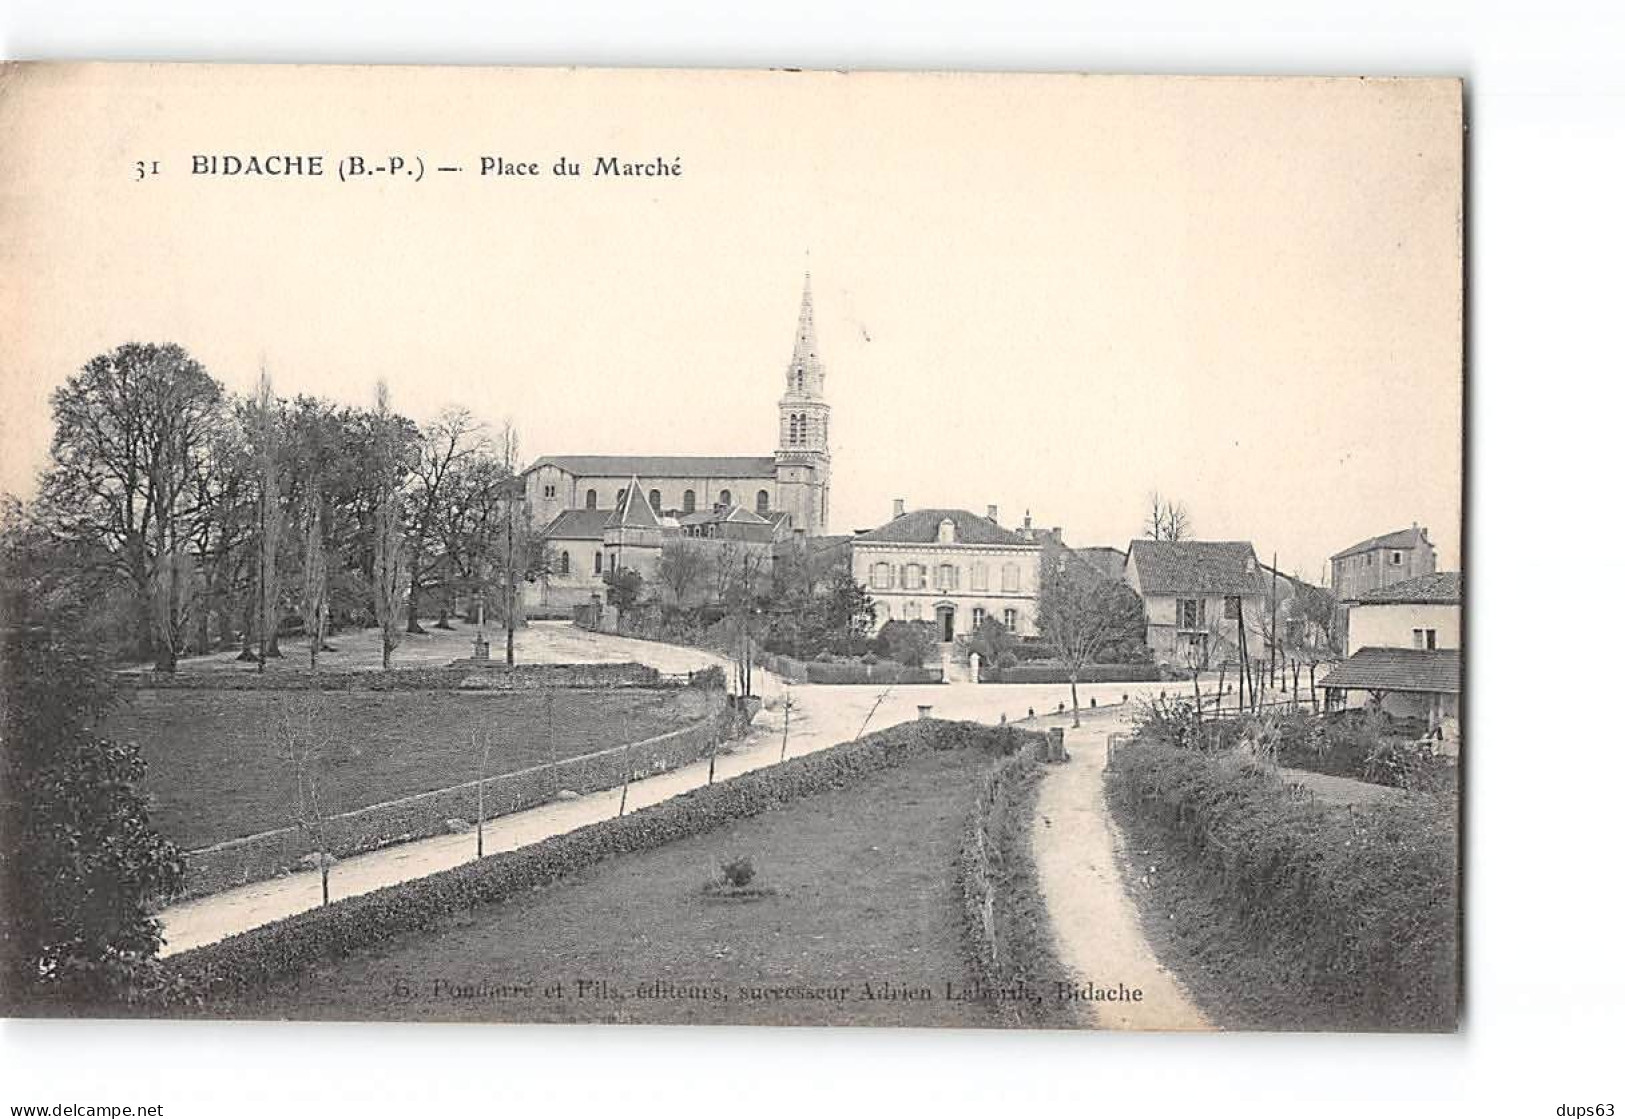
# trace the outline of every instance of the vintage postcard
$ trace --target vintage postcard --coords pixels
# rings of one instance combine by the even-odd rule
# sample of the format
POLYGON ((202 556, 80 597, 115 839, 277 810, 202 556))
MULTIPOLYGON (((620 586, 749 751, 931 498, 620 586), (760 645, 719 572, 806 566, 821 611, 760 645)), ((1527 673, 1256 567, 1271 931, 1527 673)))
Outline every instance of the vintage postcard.
POLYGON ((21 63, 0 70, 0 583, 4 628, 3 1006, 8 1015, 1082 1029, 1454 1031, 1458 1017, 1463 565, 1463 101, 1458 80, 21 63))

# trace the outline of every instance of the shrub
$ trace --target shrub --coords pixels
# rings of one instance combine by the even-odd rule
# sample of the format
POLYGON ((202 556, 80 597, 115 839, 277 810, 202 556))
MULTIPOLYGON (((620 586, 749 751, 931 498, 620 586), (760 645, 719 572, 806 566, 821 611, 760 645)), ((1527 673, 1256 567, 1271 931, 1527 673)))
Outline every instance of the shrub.
POLYGON ((937 642, 935 628, 931 624, 919 621, 908 622, 893 620, 886 623, 877 634, 876 649, 884 658, 894 660, 908 667, 915 668, 921 667, 928 657, 934 656, 937 642))
POLYGON ((749 856, 737 856, 721 864, 721 879, 726 885, 737 888, 747 886, 755 876, 755 869, 749 856))
POLYGON ((877 654, 871 651, 863 655, 860 662, 867 666, 873 666, 879 664, 881 659, 877 654))
POLYGON ((1017 659, 1014 653, 1009 649, 1005 649, 997 657, 996 663, 998 668, 1008 669, 1016 667, 1017 663, 1017 659))
POLYGON ((725 669, 718 665, 712 665, 692 673, 690 680, 692 686, 707 691, 720 691, 726 688, 727 681, 725 669))
POLYGON ((1453 805, 1428 797, 1401 797, 1330 809, 1296 794, 1269 769, 1232 754, 1204 754, 1143 739, 1115 751, 1107 776, 1108 795, 1127 825, 1159 830, 1186 860, 1229 925, 1223 938, 1263 957, 1286 988, 1302 992, 1326 1021, 1347 1029, 1451 1029, 1456 1018, 1456 836, 1453 805))

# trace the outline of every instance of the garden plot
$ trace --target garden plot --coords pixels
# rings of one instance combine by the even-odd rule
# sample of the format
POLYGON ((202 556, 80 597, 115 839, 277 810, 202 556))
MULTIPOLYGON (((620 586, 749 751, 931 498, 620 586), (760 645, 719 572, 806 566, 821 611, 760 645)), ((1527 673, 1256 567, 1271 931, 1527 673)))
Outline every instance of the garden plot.
POLYGON ((323 744, 317 774, 328 813, 344 812, 477 779, 481 753, 470 744, 474 732, 489 733, 491 752, 486 773, 495 775, 650 737, 698 720, 706 714, 704 694, 686 689, 554 689, 497 693, 439 691, 337 692, 196 690, 169 688, 137 695, 115 712, 106 725, 107 735, 139 743, 148 766, 146 785, 156 828, 187 850, 290 825, 294 776, 277 735, 287 720, 318 729, 323 744))

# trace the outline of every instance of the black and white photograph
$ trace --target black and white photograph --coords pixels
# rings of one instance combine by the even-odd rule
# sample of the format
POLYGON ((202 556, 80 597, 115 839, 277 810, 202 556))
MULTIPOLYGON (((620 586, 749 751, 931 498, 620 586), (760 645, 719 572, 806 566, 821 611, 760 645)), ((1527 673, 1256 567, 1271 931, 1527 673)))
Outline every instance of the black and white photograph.
MULTIPOLYGON (((1619 982, 1595 946, 1611 921, 1597 815, 1618 765, 1598 751, 1608 716, 1606 632, 1572 611, 1587 580, 1553 560, 1616 555, 1606 497, 1578 516, 1607 407, 1558 386, 1580 343, 1556 330, 1542 347, 1483 347, 1473 331, 1601 305, 1558 269, 1523 302, 1478 279, 1474 215, 1511 197, 1507 134, 1474 131, 1508 104, 1469 59, 1362 69, 1265 58, 1249 66, 795 65, 792 57, 682 66, 605 51, 581 66, 237 51, 173 60, 0 62, 0 1027, 9 1115, 224 1115, 236 1080, 259 1116, 659 1109, 664 1078, 695 1079, 719 1106, 842 1108, 840 1091, 886 1109, 1181 1113, 1255 1080, 1260 1097, 1349 1114, 1460 1114, 1485 1039, 1510 1022, 1573 1024, 1564 1068, 1498 1059, 1508 1113, 1605 1117, 1617 1102, 1588 1060, 1619 982), (1530 442, 1476 416, 1515 382, 1530 442), (1515 546, 1476 536, 1513 504, 1525 525, 1515 546), (1540 601, 1538 628, 1506 621, 1540 601)), ((1596 192, 1577 175, 1519 235, 1550 248, 1596 192)), ((1522 171, 1556 185, 1560 162, 1530 157, 1522 171)))

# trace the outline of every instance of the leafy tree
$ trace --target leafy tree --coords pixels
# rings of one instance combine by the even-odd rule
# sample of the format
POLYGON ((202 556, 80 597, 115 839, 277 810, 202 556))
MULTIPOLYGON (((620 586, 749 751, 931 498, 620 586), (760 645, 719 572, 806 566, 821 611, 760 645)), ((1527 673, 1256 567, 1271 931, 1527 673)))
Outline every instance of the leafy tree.
POLYGON ((1012 652, 1018 641, 998 619, 988 616, 973 631, 969 644, 969 650, 979 656, 983 665, 997 665, 1005 653, 1012 652))
POLYGON ((637 604, 643 588, 643 576, 633 568, 620 568, 605 575, 604 580, 606 587, 606 600, 608 604, 622 610, 629 609, 637 604))
POLYGON ((173 672, 187 632, 181 615, 187 587, 174 577, 178 555, 194 550, 194 535, 202 519, 195 483, 223 415, 221 386, 180 346, 130 343, 94 358, 50 398, 55 422, 50 467, 42 480, 40 509, 50 513, 55 533, 99 546, 104 561, 127 579, 139 609, 139 649, 153 656, 158 671, 173 672))
POLYGON ((489 461, 490 444, 483 425, 462 407, 449 407, 426 425, 409 458, 408 483, 403 498, 404 546, 407 588, 406 632, 424 633, 419 619, 422 594, 441 581, 436 577, 447 573, 449 565, 442 563, 446 541, 445 524, 455 492, 464 489, 462 475, 478 470, 482 460, 489 461))
POLYGON ((1038 623, 1041 634, 1054 646, 1069 672, 1075 726, 1079 720, 1078 677, 1083 667, 1094 662, 1099 653, 1110 644, 1143 640, 1146 624, 1142 600, 1126 583, 1106 579, 1084 563, 1061 556, 1047 557, 1041 579, 1038 623))
POLYGON ((4 646, 0 656, 0 747, 4 756, 0 792, 0 1002, 35 997, 94 1002, 132 998, 157 977, 154 959, 163 938, 153 913, 160 898, 178 891, 183 867, 177 848, 152 830, 141 785, 145 767, 136 746, 102 737, 94 728, 116 699, 110 674, 89 634, 95 597, 59 547, 20 520, 14 507, 8 515, 0 561, 0 603, 4 646))

